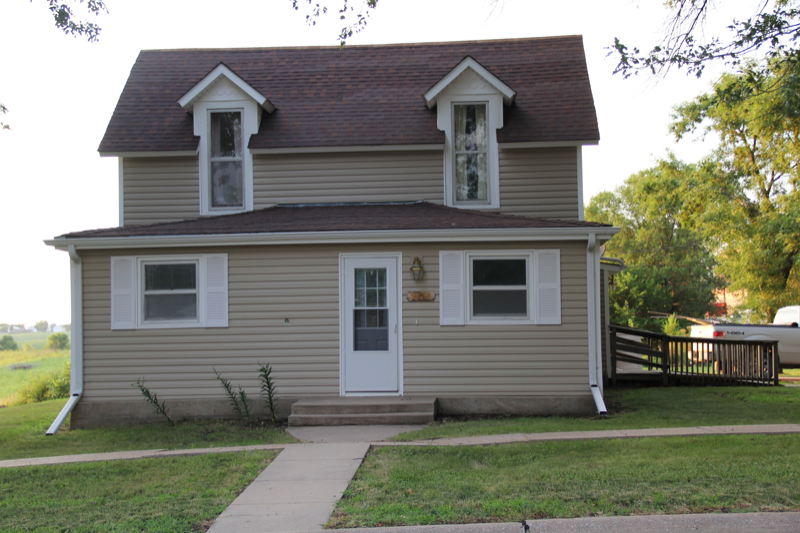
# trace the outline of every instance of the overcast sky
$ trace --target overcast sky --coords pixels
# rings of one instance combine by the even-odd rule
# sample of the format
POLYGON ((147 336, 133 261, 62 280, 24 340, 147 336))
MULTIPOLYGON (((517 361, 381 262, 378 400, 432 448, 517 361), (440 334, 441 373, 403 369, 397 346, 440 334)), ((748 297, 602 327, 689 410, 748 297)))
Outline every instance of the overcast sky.
MULTIPOLYGON (((103 28, 99 42, 90 44, 57 31, 44 1, 4 0, 0 35, 3 63, 0 73, 0 100, 11 112, 0 119, 13 127, 11 131, 0 131, 0 224, 3 244, 0 265, 0 322, 32 324, 41 319, 60 324, 69 322, 69 270, 67 254, 45 246, 42 241, 70 231, 116 226, 118 220, 117 159, 99 157, 96 150, 131 67, 141 49, 335 45, 340 24, 334 17, 311 28, 304 23, 305 11, 293 11, 290 0, 231 0, 212 2, 201 0, 107 0, 110 14, 94 18, 103 28)), ((532 37, 583 34, 601 136, 600 145, 584 148, 584 193, 586 202, 598 192, 612 189, 633 173, 648 167, 671 150, 686 161, 695 161, 713 149, 712 141, 675 143, 667 131, 671 107, 704 92, 723 66, 714 67, 701 81, 677 71, 658 83, 644 76, 627 80, 612 75, 616 60, 606 54, 615 37, 646 50, 656 43, 665 14, 661 1, 585 0, 550 2, 535 0, 507 0, 492 12, 490 0, 381 0, 365 32, 353 38, 351 44, 374 44, 532 37)), ((719 32, 734 17, 750 16, 757 1, 725 1, 725 11, 711 13, 708 29, 719 32)), ((336 7, 342 0, 314 0, 336 7)))

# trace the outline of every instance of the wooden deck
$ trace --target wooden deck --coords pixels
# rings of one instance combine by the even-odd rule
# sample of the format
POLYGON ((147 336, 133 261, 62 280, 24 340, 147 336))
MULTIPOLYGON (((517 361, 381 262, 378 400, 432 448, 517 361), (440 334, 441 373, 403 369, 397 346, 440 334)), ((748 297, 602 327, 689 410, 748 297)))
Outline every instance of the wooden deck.
POLYGON ((658 380, 664 385, 691 384, 716 385, 779 385, 780 366, 777 341, 752 341, 687 337, 674 337, 659 333, 610 324, 611 358, 611 381, 614 386, 620 380, 658 380), (619 373, 617 367, 617 362, 634 363, 651 372, 619 373))

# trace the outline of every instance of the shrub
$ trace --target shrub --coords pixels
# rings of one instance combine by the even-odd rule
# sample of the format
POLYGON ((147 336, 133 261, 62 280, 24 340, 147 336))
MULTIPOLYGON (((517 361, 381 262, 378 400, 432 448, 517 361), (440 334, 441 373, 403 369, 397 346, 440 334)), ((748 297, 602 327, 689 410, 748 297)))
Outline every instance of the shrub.
POLYGON ((68 398, 70 393, 70 375, 71 367, 70 362, 67 362, 64 367, 60 370, 34 375, 31 379, 18 393, 12 405, 42 402, 43 401, 64 398, 68 398))
POLYGON ((0 350, 18 350, 18 346, 11 335, 3 335, 0 339, 0 350))
POLYGON ((21 347, 22 350, 25 351, 33 351, 33 346, 29 343, 23 343, 21 347))
POLYGON ((259 378, 261 382, 261 396, 264 401, 267 408, 271 414, 272 423, 276 423, 276 416, 275 412, 276 408, 275 398, 277 390, 271 375, 273 370, 269 364, 263 365, 259 364, 259 378))
POLYGON ((145 401, 154 407, 154 413, 163 415, 170 423, 174 427, 175 423, 169 416, 169 410, 164 400, 159 401, 156 393, 153 393, 144 385, 145 381, 144 376, 131 385, 137 387, 145 399, 145 401))
POLYGON ((224 378, 212 367, 213 370, 217 378, 220 382, 228 397, 232 407, 239 417, 243 420, 249 420, 251 416, 250 410, 251 406, 250 401, 241 385, 238 386, 238 391, 234 391, 232 386, 229 381, 224 378))
POLYGON ((70 341, 69 336, 65 333, 54 333, 48 337, 45 349, 60 350, 65 350, 70 348, 70 341))

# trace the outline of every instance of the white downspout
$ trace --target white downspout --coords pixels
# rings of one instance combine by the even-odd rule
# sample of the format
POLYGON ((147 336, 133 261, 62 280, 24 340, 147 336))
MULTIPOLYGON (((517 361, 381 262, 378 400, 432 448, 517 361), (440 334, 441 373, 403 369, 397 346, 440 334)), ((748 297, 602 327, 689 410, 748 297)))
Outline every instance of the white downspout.
POLYGON ((83 356, 82 291, 82 263, 81 258, 76 252, 74 245, 69 245, 68 250, 70 261, 71 291, 71 359, 70 398, 47 431, 45 435, 54 435, 64 422, 66 418, 81 398, 83 390, 83 356))
POLYGON ((588 330, 589 380, 590 388, 598 413, 603 416, 607 415, 607 410, 603 400, 602 391, 598 384, 597 376, 599 364, 598 360, 599 332, 598 324, 599 312, 599 302, 597 296, 599 281, 598 261, 596 257, 597 243, 596 234, 590 232, 587 247, 587 312, 588 318, 587 322, 588 330))

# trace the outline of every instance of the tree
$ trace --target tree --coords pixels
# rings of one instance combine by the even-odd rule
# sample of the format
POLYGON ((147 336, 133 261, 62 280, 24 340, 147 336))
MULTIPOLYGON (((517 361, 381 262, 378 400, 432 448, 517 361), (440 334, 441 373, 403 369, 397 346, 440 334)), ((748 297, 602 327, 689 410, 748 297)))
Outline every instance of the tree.
POLYGON ((46 332, 48 328, 48 322, 43 320, 43 321, 36 322, 34 326, 33 327, 35 331, 40 332, 46 332))
POLYGON ((702 236, 690 226, 692 204, 688 201, 697 183, 705 179, 706 169, 683 163, 671 157, 651 168, 631 176, 613 192, 600 193, 592 199, 586 209, 586 219, 620 227, 621 231, 606 245, 606 255, 623 258, 628 268, 616 276, 616 289, 610 296, 611 317, 614 322, 647 329, 661 330, 665 321, 649 316, 650 311, 693 316, 702 316, 713 310, 714 290, 725 283, 713 274, 714 258, 702 241, 702 236))
POLYGON ((10 329, 10 328, 9 324, 4 323, 0 323, 0 333, 9 333, 10 329))
MULTIPOLYGON (((46 0, 50 11, 53 16, 56 28, 61 29, 65 34, 77 37, 86 37, 89 43, 98 41, 101 29, 97 24, 84 20, 77 19, 76 15, 71 6, 66 1, 60 2, 57 0, 46 0)), ((101 12, 108 13, 108 10, 103 0, 87 0, 85 4, 86 11, 86 15, 93 15, 98 16, 101 12)), ((8 109, 0 102, 0 114, 8 114, 8 109)), ((9 130, 10 126, 0 121, 0 130, 9 130)), ((85 0, 72 0, 72 4, 79 4, 83 6, 85 0)))
POLYGON ((780 306, 800 303, 800 168, 800 79, 794 67, 782 61, 774 61, 768 65, 767 76, 754 76, 748 73, 724 75, 713 87, 713 91, 675 108, 671 130, 679 140, 694 130, 717 134, 721 146, 712 159, 717 168, 696 190, 692 200, 696 205, 693 225, 700 230, 719 260, 719 271, 729 279, 733 290, 743 289, 748 293, 744 305, 764 320, 770 319, 780 306), (776 90, 779 84, 789 87, 789 91, 776 90))
POLYGON ((18 350, 18 346, 11 335, 3 335, 0 339, 0 350, 18 350))
POLYGON ((70 348, 70 340, 68 335, 64 333, 54 333, 48 337, 47 342, 45 348, 55 350, 64 350, 70 348))
POLYGON ((616 38, 612 50, 617 53, 619 61, 614 73, 621 73, 626 77, 643 70, 656 75, 666 74, 672 67, 682 68, 699 77, 710 62, 722 60, 736 68, 747 62, 754 53, 765 50, 767 59, 787 59, 796 63, 799 55, 798 47, 800 36, 800 0, 759 0, 755 14, 744 20, 734 19, 728 27, 732 35, 724 39, 717 36, 705 37, 705 23, 708 12, 714 8, 715 2, 711 0, 666 0, 665 5, 669 11, 661 42, 645 55, 637 48, 630 49, 616 38))

